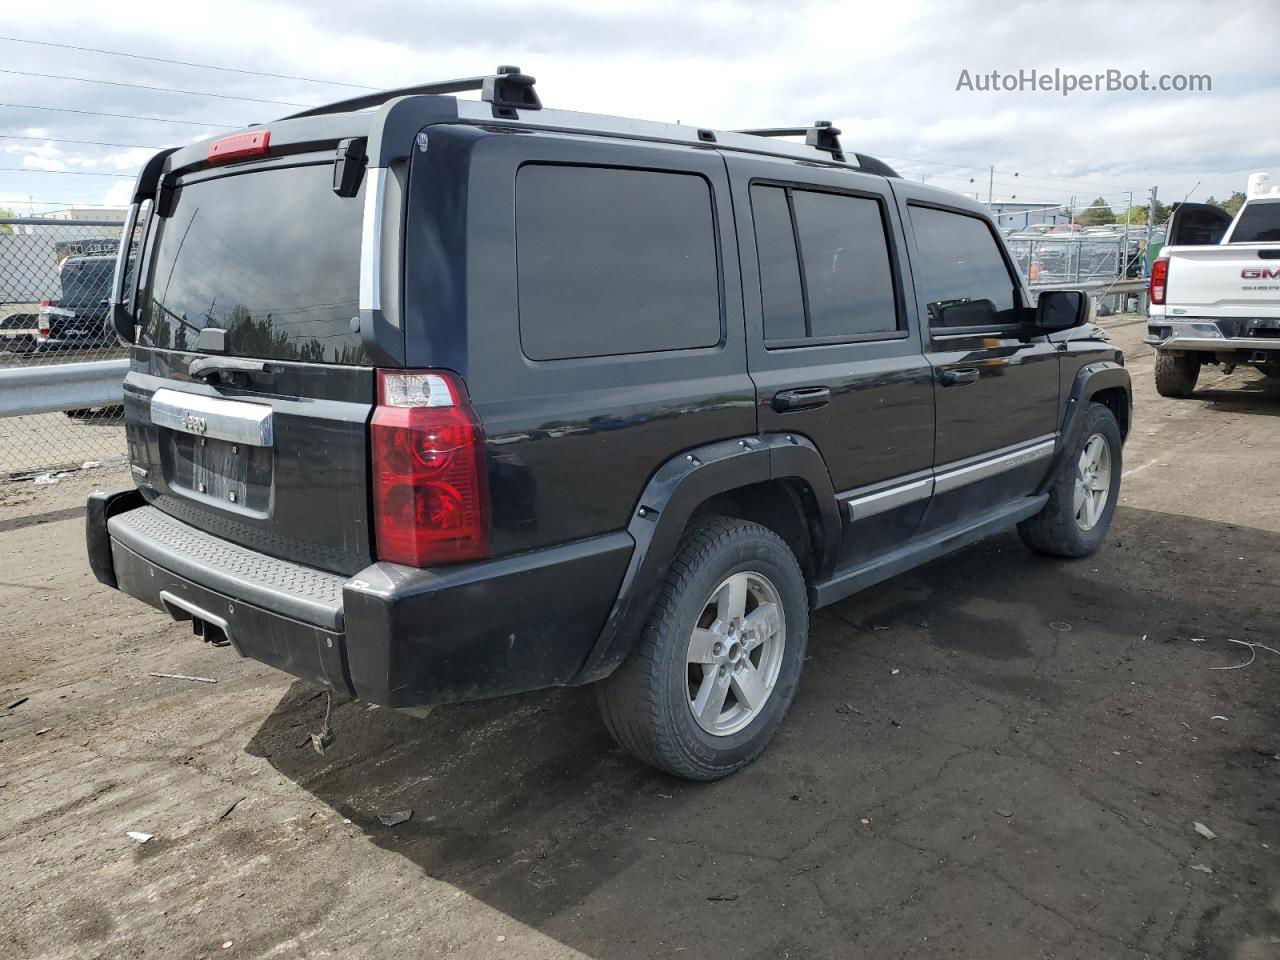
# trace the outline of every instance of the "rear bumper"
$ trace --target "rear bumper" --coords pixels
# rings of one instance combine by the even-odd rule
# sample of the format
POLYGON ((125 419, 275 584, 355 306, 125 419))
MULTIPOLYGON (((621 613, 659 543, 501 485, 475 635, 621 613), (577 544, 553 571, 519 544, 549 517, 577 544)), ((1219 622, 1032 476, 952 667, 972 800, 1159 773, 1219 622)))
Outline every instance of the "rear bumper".
POLYGON ((1280 320, 1274 319, 1255 320, 1196 318, 1173 320, 1152 317, 1149 322, 1145 342, 1160 349, 1216 353, 1229 353, 1243 351, 1280 351, 1280 336, 1273 335, 1273 331, 1280 327, 1280 320))
POLYGON ((194 619, 223 629, 236 652, 312 682, 388 707, 407 707, 488 698, 574 682, 600 634, 617 593, 635 543, 625 531, 487 562, 429 571, 377 562, 349 578, 285 562, 217 539, 147 506, 137 491, 93 494, 87 508, 87 547, 96 578, 179 619, 194 619))

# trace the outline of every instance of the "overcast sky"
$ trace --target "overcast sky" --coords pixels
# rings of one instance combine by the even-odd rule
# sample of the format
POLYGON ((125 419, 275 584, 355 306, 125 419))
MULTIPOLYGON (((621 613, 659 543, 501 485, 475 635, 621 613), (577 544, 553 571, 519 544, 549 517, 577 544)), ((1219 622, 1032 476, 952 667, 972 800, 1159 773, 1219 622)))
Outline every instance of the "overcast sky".
MULTIPOLYGON (((1085 203, 1101 193, 1120 211, 1130 190, 1140 199, 1154 183, 1165 202, 1241 191, 1250 171, 1267 170, 1280 180, 1280 57, 1280 4, 1269 0, 1163 0, 1159 3, 902 0, 891 3, 813 3, 803 0, 512 2, 469 0, 446 4, 399 0, 224 0, 216 4, 153 3, 129 0, 16 4, 10 0, 0 31, 8 36, 383 88, 485 72, 510 62, 535 75, 544 105, 725 128, 835 120, 847 147, 882 157, 908 176, 986 198, 991 164, 995 165, 994 197, 1085 203), (1210 93, 976 92, 956 89, 960 76, 1034 69, 1089 74, 1115 69, 1130 73, 1211 75, 1210 93)), ((174 120, 135 120, 0 105, 0 204, 37 212, 77 202, 118 203, 128 191, 128 178, 29 172, 39 169, 131 175, 152 148, 187 142, 285 114, 297 107, 361 93, 356 87, 242 74, 0 40, 0 102, 174 120), (160 87, 155 91, 58 78, 54 75, 160 87), (105 142, 118 147, 49 142, 39 138, 105 142)))

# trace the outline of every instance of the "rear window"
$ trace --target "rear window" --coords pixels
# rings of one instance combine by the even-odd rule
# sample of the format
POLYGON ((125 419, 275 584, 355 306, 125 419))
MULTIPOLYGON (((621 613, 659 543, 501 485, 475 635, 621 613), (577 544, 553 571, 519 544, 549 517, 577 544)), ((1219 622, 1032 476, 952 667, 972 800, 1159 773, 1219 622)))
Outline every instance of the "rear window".
POLYGON ((708 347, 721 342, 721 323, 716 238, 710 190, 707 181, 698 175, 614 168, 532 164, 521 167, 516 184, 516 231, 520 336, 524 354, 532 360, 553 360, 708 347))
POLYGON ((1280 202, 1254 203, 1246 205, 1231 235, 1231 243, 1239 243, 1280 242, 1280 202))
POLYGON ((160 348, 195 351, 200 330, 209 326, 227 330, 227 353, 246 357, 337 363, 367 363, 361 339, 352 329, 352 318, 357 316, 363 198, 340 198, 332 192, 332 167, 329 163, 222 176, 179 187, 172 217, 157 220, 152 259, 143 290, 139 291, 142 342, 160 348))
POLYGON ((109 296, 115 262, 115 258, 72 258, 65 261, 60 272, 61 306, 100 306, 109 296))

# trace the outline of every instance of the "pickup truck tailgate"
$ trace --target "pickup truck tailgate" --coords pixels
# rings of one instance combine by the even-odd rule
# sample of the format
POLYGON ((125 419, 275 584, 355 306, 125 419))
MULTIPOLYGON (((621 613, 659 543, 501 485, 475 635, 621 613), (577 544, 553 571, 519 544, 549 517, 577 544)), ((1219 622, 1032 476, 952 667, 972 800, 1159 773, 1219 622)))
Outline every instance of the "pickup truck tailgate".
POLYGON ((1168 316, 1201 316, 1247 318, 1274 317, 1280 322, 1280 243, 1232 244, 1165 248, 1169 263, 1166 300, 1168 316))

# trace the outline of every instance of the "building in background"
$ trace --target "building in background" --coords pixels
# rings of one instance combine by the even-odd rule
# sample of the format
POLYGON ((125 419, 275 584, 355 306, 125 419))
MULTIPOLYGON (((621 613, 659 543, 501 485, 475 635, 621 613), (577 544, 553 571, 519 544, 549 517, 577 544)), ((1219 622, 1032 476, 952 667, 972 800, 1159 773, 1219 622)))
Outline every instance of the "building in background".
POLYGON ((1068 207, 1050 202, 1030 202, 1012 200, 1008 201, 995 201, 987 205, 1000 231, 1024 229, 1035 225, 1050 225, 1065 224, 1071 221, 1070 211, 1068 207))
POLYGON ((91 207, 70 207, 65 209, 46 212, 39 215, 39 218, 72 221, 123 220, 127 212, 125 208, 91 207))

